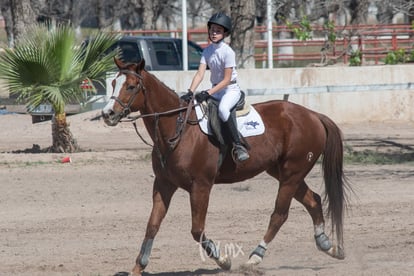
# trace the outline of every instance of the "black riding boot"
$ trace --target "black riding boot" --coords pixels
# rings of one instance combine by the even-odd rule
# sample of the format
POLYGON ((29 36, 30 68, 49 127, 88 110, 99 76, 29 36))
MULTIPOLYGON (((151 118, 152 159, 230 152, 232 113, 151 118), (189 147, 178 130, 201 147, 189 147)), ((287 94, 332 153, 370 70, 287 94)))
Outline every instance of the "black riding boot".
POLYGON ((225 124, 228 130, 229 135, 233 143, 233 147, 232 154, 234 161, 236 161, 241 162, 246 160, 250 157, 249 156, 247 149, 241 144, 238 130, 236 125, 236 121, 234 118, 230 117, 225 124))

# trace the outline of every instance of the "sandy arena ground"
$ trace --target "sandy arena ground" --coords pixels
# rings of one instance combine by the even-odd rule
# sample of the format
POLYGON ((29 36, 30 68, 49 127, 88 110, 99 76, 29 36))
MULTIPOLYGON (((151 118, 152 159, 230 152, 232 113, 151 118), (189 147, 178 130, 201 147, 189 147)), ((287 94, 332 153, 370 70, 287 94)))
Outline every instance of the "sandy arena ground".
MULTIPOLYGON (((32 124, 29 115, 0 115, 1 136, 0 146, 0 275, 80 275, 84 276, 121 275, 132 268, 142 240, 150 210, 153 175, 149 158, 150 148, 140 141, 129 122, 113 128, 105 126, 102 120, 90 121, 98 112, 91 112, 68 117, 72 132, 85 152, 70 154, 73 163, 63 164, 59 162, 66 154, 17 154, 11 152, 30 149, 37 143, 42 149, 51 145, 51 122, 32 124)), ((168 214, 155 241, 150 262, 144 275, 414 275, 414 167, 408 163, 393 165, 347 165, 345 169, 356 195, 351 196, 350 208, 345 219, 345 248, 347 256, 343 261, 333 259, 318 251, 314 243, 311 219, 302 206, 294 201, 288 220, 270 246, 263 262, 255 271, 245 271, 240 268, 264 234, 272 209, 278 184, 264 173, 246 182, 229 185, 218 185, 213 189, 207 221, 207 235, 222 246, 233 246, 232 258, 233 268, 231 272, 222 272, 211 260, 204 260, 190 233, 191 222, 188 195, 183 191, 178 191, 174 197, 168 214)), ((410 152, 414 143, 414 124, 388 123, 381 124, 340 125, 344 132, 347 143, 381 149, 381 141, 407 146, 405 150, 410 152)), ((320 193, 324 190, 318 165, 306 179, 312 188, 320 193)))

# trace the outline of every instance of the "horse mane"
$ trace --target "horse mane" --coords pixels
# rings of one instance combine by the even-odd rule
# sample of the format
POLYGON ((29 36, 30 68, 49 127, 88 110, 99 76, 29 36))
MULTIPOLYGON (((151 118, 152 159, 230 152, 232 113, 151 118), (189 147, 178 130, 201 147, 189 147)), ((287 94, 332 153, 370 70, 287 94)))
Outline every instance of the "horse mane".
POLYGON ((152 73, 148 71, 144 68, 141 72, 141 74, 144 78, 145 80, 145 76, 149 76, 151 80, 155 82, 162 87, 162 88, 166 90, 176 98, 178 98, 179 97, 175 90, 174 90, 168 86, 162 81, 153 74, 152 73))
POLYGON ((153 74, 146 70, 145 65, 145 59, 142 59, 138 62, 136 62, 120 63, 119 60, 115 59, 115 63, 119 66, 117 67, 122 67, 122 69, 132 70, 141 75, 145 80, 145 76, 149 76, 152 81, 157 83, 157 85, 161 85, 162 88, 166 90, 172 95, 176 98, 178 98, 178 97, 177 93, 158 78, 153 74))

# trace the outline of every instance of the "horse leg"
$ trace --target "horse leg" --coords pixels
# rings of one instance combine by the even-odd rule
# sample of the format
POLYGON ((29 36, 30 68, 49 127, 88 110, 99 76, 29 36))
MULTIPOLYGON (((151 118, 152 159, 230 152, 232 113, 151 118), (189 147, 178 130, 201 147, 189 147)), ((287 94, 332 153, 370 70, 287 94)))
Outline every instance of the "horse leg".
POLYGON ((267 231, 263 239, 253 252, 251 253, 247 262, 247 265, 257 265, 261 263, 263 259, 265 253, 267 249, 267 245, 272 241, 277 233, 280 229, 283 224, 287 219, 291 201, 296 192, 298 185, 299 181, 295 177, 291 177, 288 181, 280 181, 279 189, 278 194, 276 200, 274 212, 272 213, 267 231))
POLYGON ((141 273, 149 263, 149 258, 151 253, 153 241, 160 227, 161 223, 167 212, 171 199, 177 188, 176 186, 170 185, 166 183, 159 183, 161 182, 157 177, 154 182, 153 189, 153 204, 151 213, 147 224, 145 236, 144 240, 143 240, 140 252, 136 260, 136 264, 132 271, 132 275, 141 275, 141 273))
POLYGON ((314 226, 314 235, 317 248, 332 257, 339 259, 344 259, 344 253, 343 249, 339 246, 333 246, 329 238, 325 233, 325 223, 323 215, 322 207, 321 198, 318 194, 312 191, 308 186, 304 180, 300 186, 295 195, 295 199, 302 203, 309 213, 312 219, 314 226))
MULTIPOLYGON (((230 270, 231 266, 231 261, 229 257, 220 253, 220 250, 212 240, 207 238, 204 231, 205 227, 205 221, 209 202, 209 198, 211 189, 211 185, 208 187, 199 187, 198 185, 194 185, 192 190, 190 194, 190 198, 192 217, 192 226, 191 233, 195 241, 200 243, 200 248, 204 250, 208 257, 212 258, 223 270, 230 270)), ((202 250, 200 253, 203 254, 202 250)))

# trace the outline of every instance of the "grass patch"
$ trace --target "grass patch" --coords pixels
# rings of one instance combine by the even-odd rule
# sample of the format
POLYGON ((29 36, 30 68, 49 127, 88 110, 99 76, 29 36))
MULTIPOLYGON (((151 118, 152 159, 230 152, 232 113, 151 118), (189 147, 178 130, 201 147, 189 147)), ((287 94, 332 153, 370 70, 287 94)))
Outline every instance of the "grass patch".
POLYGON ((39 166, 52 164, 57 162, 55 161, 47 161, 49 162, 41 161, 15 161, 11 162, 5 161, 4 162, 0 162, 0 166, 9 167, 26 167, 39 166))
POLYGON ((410 163, 414 162, 414 152, 394 152, 396 151, 390 152, 381 152, 370 150, 356 151, 349 147, 346 147, 344 154, 344 163, 350 163, 361 164, 359 163, 368 164, 377 164, 381 165, 386 164, 393 164, 410 163))

